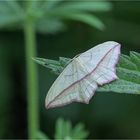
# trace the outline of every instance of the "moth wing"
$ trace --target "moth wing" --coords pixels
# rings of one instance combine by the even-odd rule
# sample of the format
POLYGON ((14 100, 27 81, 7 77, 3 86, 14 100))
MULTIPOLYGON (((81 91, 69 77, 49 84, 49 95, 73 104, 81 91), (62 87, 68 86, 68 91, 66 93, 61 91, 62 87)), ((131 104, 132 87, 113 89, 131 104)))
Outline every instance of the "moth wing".
POLYGON ((117 46, 115 47, 108 52, 110 53, 106 53, 108 54, 104 57, 104 61, 103 59, 98 66, 94 71, 92 74, 93 79, 100 85, 102 85, 106 83, 108 83, 118 78, 116 74, 116 69, 115 67, 118 61, 120 53, 120 46, 117 46))
POLYGON ((78 60, 84 68, 88 71, 89 75, 89 79, 93 79, 93 81, 100 85, 102 85, 109 82, 114 80, 117 79, 116 73, 115 66, 117 63, 119 58, 120 52, 120 44, 116 42, 112 41, 109 41, 98 45, 94 47, 82 54, 78 57, 78 60))
MULTIPOLYGON (((88 74, 88 73, 84 68, 83 70, 80 64, 76 61, 71 63, 74 63, 72 64, 75 70, 76 70, 74 74, 72 75, 65 75, 63 74, 59 76, 61 77, 56 80, 57 81, 61 80, 61 78, 64 76, 68 76, 68 79, 65 81, 70 80, 71 80, 74 82, 68 86, 66 87, 68 88, 64 88, 64 90, 56 96, 51 96, 51 100, 50 98, 50 94, 54 93, 57 89, 58 88, 54 85, 58 83, 55 83, 52 87, 54 90, 52 93, 51 88, 49 93, 48 91, 48 94, 46 98, 46 107, 49 108, 53 108, 53 107, 65 105, 75 101, 76 102, 90 103, 89 102, 90 98, 93 96, 97 87, 97 83, 92 81, 92 84, 87 78, 83 78, 84 76, 88 74), (50 101, 47 100, 50 99, 50 101), (55 89, 56 88, 56 90, 55 89)), ((61 85, 60 83, 57 84, 59 84, 61 85)))
POLYGON ((59 106, 70 103, 70 102, 74 101, 78 101, 80 100, 78 94, 79 94, 77 88, 77 84, 76 84, 78 80, 80 80, 83 76, 84 78, 85 73, 81 72, 80 71, 80 70, 75 63, 75 59, 70 63, 69 63, 63 71, 55 81, 48 92, 47 96, 46 97, 45 104, 46 108, 50 108, 52 107, 59 106))

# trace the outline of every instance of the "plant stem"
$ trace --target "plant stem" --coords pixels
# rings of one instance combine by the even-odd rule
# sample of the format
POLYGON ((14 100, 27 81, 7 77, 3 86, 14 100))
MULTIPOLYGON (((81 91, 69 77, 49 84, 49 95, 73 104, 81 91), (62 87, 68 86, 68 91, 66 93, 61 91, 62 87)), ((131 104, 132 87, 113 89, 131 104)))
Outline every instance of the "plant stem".
POLYGON ((38 94, 38 82, 37 67, 35 63, 33 62, 32 57, 35 57, 36 55, 36 41, 35 36, 36 36, 34 24, 34 19, 33 21, 32 17, 31 17, 27 15, 27 18, 25 22, 24 31, 25 40, 26 52, 26 58, 27 76, 27 92, 28 108, 28 137, 29 139, 33 139, 36 138, 36 135, 39 129, 39 111, 38 94))

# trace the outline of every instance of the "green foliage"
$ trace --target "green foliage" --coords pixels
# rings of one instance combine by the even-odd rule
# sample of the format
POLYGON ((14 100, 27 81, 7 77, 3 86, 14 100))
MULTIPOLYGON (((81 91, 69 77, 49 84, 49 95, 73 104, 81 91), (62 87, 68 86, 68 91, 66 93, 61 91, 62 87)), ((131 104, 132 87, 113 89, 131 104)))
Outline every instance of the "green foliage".
POLYGON ((14 25, 20 22, 20 23, 24 21, 23 20, 25 17, 23 10, 20 6, 19 3, 14 0, 10 1, 8 0, 4 0, 6 1, 0 1, 0 28, 7 27, 9 28, 10 27, 13 25, 14 25))
POLYGON ((119 79, 115 81, 110 84, 104 86, 99 89, 99 91, 111 91, 119 93, 125 93, 136 94, 140 94, 140 53, 134 52, 130 52, 130 56, 124 55, 122 55, 119 63, 117 67, 117 74, 119 78, 119 79))
MULTIPOLYGON (((26 60, 27 72, 27 82, 28 88, 27 86, 28 95, 27 93, 28 105, 28 137, 30 138, 34 138, 36 134, 36 132, 39 128, 38 107, 38 91, 37 76, 35 64, 30 60, 30 58, 36 56, 36 44, 35 37, 36 31, 42 33, 54 33, 65 29, 66 28, 64 22, 64 20, 77 20, 84 23, 101 30, 104 28, 104 25, 100 19, 94 15, 93 14, 92 12, 103 12, 108 11, 111 9, 112 5, 108 2, 96 2, 93 0, 89 1, 83 0, 73 0, 69 1, 65 0, 31 0, 27 1, 13 0, 7 0, 3 1, 0 1, 0 29, 5 30, 11 30, 22 29, 24 32, 25 41, 24 43, 26 47, 26 56, 27 62, 26 60), (33 103, 35 100, 36 104, 33 103)), ((57 73, 61 73, 59 71, 61 68, 58 64, 57 68, 55 65, 48 65, 48 67, 53 67, 53 71, 57 73)), ((63 69, 65 63, 64 63, 63 59, 60 58, 60 63, 63 69)), ((44 137, 42 136, 40 132, 40 137, 44 137)))
POLYGON ((33 58, 34 61, 43 66, 52 70, 50 71, 56 74, 59 75, 65 67, 71 60, 70 58, 60 57, 59 56, 59 61, 49 59, 39 58, 33 58))
POLYGON ((63 0, 46 0, 42 1, 34 0, 29 1, 30 5, 30 9, 26 10, 25 11, 26 6, 26 2, 24 1, 21 2, 17 0, 8 0, 4 1, 0 1, 0 28, 4 27, 9 29, 11 26, 20 29, 18 28, 23 28, 23 24, 29 14, 34 21, 36 28, 37 31, 43 33, 54 33, 65 29, 66 28, 64 23, 63 20, 76 20, 90 25, 96 28, 101 30, 104 29, 104 25, 102 21, 97 17, 90 12, 103 12, 111 10, 112 6, 111 3, 107 2, 106 1, 102 2, 101 1, 97 2, 93 0, 89 1, 84 0, 80 1, 80 0, 77 1, 73 0, 69 1, 63 0))
POLYGON ((72 125, 70 121, 65 121, 61 118, 57 120, 56 127, 55 139, 64 139, 66 140, 79 139, 81 140, 86 138, 88 136, 88 132, 85 130, 84 129, 84 125, 80 123, 78 124, 73 128, 72 129, 72 125))
MULTIPOLYGON (((125 55, 121 55, 119 63, 117 66, 117 74, 119 78, 119 79, 109 84, 107 84, 99 88, 98 91, 107 92, 111 91, 113 92, 122 93, 139 94, 140 94, 140 53, 134 52, 130 52, 130 56, 125 55)), ((34 60, 40 64, 52 70, 52 72, 53 72, 58 75, 58 73, 59 75, 71 59, 67 58, 61 58, 63 57, 59 58, 59 61, 45 59, 39 58, 35 58, 34 60), (61 62, 61 61, 63 60, 64 64, 63 66, 61 62)))
MULTIPOLYGON (((70 140, 77 139, 82 140, 86 138, 87 138, 88 134, 88 132, 84 129, 84 125, 81 123, 77 124, 76 126, 72 128, 72 125, 70 121, 65 121, 64 119, 60 118, 59 118, 56 123, 55 132, 55 140, 61 139, 66 140, 70 140)), ((40 132, 38 132, 37 137, 39 139, 49 140, 49 139, 44 133, 40 132)))

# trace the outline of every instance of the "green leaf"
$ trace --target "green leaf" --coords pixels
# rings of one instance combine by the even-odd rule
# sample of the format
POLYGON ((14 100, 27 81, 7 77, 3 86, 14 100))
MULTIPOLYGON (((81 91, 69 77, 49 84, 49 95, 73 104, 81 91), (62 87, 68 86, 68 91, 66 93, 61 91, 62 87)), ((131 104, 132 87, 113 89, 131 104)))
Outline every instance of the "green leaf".
POLYGON ((65 136, 63 137, 67 138, 70 138, 71 136, 71 132, 72 126, 70 121, 65 121, 65 127, 64 125, 65 133, 64 132, 65 136))
POLYGON ((40 6, 44 5, 44 0, 43 1, 39 0, 41 1, 37 0, 30 0, 30 9, 31 7, 33 11, 41 9, 40 8, 40 6))
MULTIPOLYGON (((46 5, 46 13, 44 13, 44 15, 42 19, 43 21, 46 17, 48 23, 50 18, 54 19, 56 18, 62 21, 63 19, 66 20, 73 20, 82 22, 87 24, 91 26, 100 30, 103 30, 105 27, 103 23, 99 18, 94 15, 88 12, 95 11, 97 12, 102 11, 106 11, 110 10, 112 6, 111 5, 109 2, 105 2, 87 1, 85 0, 81 1, 76 1, 74 0, 70 1, 62 1, 64 2, 58 1, 57 5, 58 3, 57 7, 54 7, 48 10, 46 5)), ((45 24, 44 23, 44 28, 48 29, 47 28, 47 24, 46 27, 45 28, 45 24)), ((49 5, 50 2, 48 2, 48 7, 49 5)), ((61 31, 61 27, 60 25, 60 29, 61 31)), ((40 22, 42 22, 41 20, 40 22)), ((40 25, 39 27, 41 27, 40 25)), ((59 29, 58 27, 57 29, 59 29)), ((55 4, 55 1, 54 2, 55 4)), ((52 31, 53 33, 53 30, 52 31)))
POLYGON ((52 72, 57 74, 58 75, 62 72, 63 68, 60 63, 61 62, 49 59, 37 58, 33 58, 34 61, 43 66, 47 68, 51 69, 52 72))
POLYGON ((6 3, 8 8, 12 11, 13 11, 17 14, 18 13, 19 14, 20 13, 24 14, 22 13, 24 12, 22 8, 19 4, 17 0, 5 0, 5 4, 6 3))
POLYGON ((98 91, 106 92, 113 91, 111 92, 123 93, 136 94, 140 94, 140 54, 135 52, 130 52, 130 56, 122 55, 120 59, 120 63, 118 65, 117 70, 117 74, 119 78, 119 79, 113 82, 98 89, 98 91))
POLYGON ((139 70, 140 72, 140 60, 139 62, 140 58, 140 54, 132 51, 130 53, 131 61, 132 59, 133 63, 134 61, 137 68, 137 70, 139 70))
MULTIPOLYGON (((111 92, 123 93, 136 94, 140 94, 140 53, 134 52, 130 52, 130 56, 125 55, 121 55, 119 63, 117 66, 117 75, 119 78, 118 80, 114 81, 109 84, 107 84, 99 88, 97 91, 108 92, 113 91, 111 92)), ((60 72, 58 73, 53 72, 56 74, 60 74, 65 67, 70 61, 72 59, 68 58, 61 57, 59 61, 54 61, 56 62, 61 66, 61 70, 58 66, 56 70, 60 72), (60 60, 63 61, 63 66, 62 63, 60 61, 60 60)), ((55 68, 51 66, 50 69, 51 69, 55 68)), ((49 61, 46 62, 49 64, 49 61)))
POLYGON ((59 61, 49 59, 39 58, 35 57, 37 58, 33 58, 33 60, 42 65, 46 67, 46 66, 51 65, 60 66, 60 62, 57 62, 59 61))
POLYGON ((79 0, 81 1, 76 0, 75 2, 75 0, 71 0, 71 1, 66 2, 62 4, 56 8, 56 11, 61 12, 59 11, 63 12, 62 11, 64 12, 69 11, 97 11, 95 12, 100 11, 107 11, 111 10, 112 6, 111 3, 107 2, 98 1, 100 2, 94 1, 90 1, 82 0, 84 1, 79 0))
POLYGON ((117 70, 117 74, 119 77, 119 78, 124 80, 134 82, 132 83, 140 84, 140 72, 139 72, 135 70, 131 70, 124 68, 118 67, 117 70))
POLYGON ((110 84, 108 84, 104 86, 99 88, 98 91, 101 92, 113 92, 120 93, 135 94, 140 94, 140 84, 138 84, 128 81, 120 79, 115 81, 110 84))
POLYGON ((0 1, 0 15, 10 13, 12 9, 10 8, 9 7, 6 2, 7 1, 0 1))
POLYGON ((33 58, 34 61, 43 66, 47 68, 51 69, 52 72, 58 75, 62 72, 65 67, 69 62, 71 59, 69 58, 60 57, 59 60, 59 61, 49 59, 39 58, 33 58))
POLYGON ((73 20, 82 22, 87 24, 100 30, 103 30, 105 27, 103 23, 100 19, 93 15, 86 13, 78 12, 80 13, 76 12, 66 12, 64 13, 56 13, 58 14, 60 18, 70 20, 70 19, 73 20))
POLYGON ((120 58, 119 66, 127 69, 133 70, 137 70, 137 68, 136 64, 132 62, 130 57, 125 55, 122 55, 120 58))
POLYGON ((11 25, 15 26, 13 25, 21 21, 22 20, 24 19, 20 16, 9 15, 11 14, 8 15, 0 15, 0 28, 6 27, 9 26, 13 26, 11 25))
POLYGON ((65 67, 67 64, 68 66, 68 63, 73 59, 63 57, 59 57, 59 61, 62 66, 65 67))
POLYGON ((72 125, 70 121, 66 121, 61 118, 57 120, 56 124, 55 135, 55 139, 61 139, 68 140, 79 139, 81 140, 87 138, 88 134, 88 132, 84 129, 84 125, 82 123, 78 124, 73 128, 72 129, 72 125))
POLYGON ((64 0, 44 0, 44 3, 42 7, 44 9, 49 10, 55 7, 63 1, 64 0))
POLYGON ((2 14, 9 12, 13 12, 18 13, 18 14, 23 12, 23 10, 20 6, 18 2, 15 0, 7 0, 3 1, 0 1, 0 12, 4 13, 2 14))
POLYGON ((19 2, 17 2, 14 0, 10 1, 6 0, 7 1, 0 1, 0 28, 10 26, 10 27, 15 24, 20 23, 25 17, 24 13, 22 9, 18 3, 19 2))
POLYGON ((62 31, 66 29, 66 27, 63 21, 64 20, 73 20, 82 22, 87 24, 100 30, 102 30, 105 28, 103 22, 97 17, 91 13, 88 13, 93 11, 97 12, 102 11, 106 11, 110 10, 112 6, 110 2, 103 1, 95 2, 97 1, 75 0, 68 1, 62 0, 43 0, 45 1, 31 0, 30 3, 30 8, 28 9, 25 8, 25 4, 27 4, 23 1, 13 0, 6 0, 4 1, 0 1, 0 28, 15 29, 22 29, 24 25, 23 25, 25 20, 27 16, 32 17, 35 23, 36 29, 38 32, 43 33, 56 33, 60 31, 62 31))
POLYGON ((65 134, 64 132, 65 128, 64 130, 65 125, 64 127, 65 124, 63 123, 65 123, 63 119, 61 118, 59 118, 56 123, 55 134, 55 139, 63 139, 65 134))

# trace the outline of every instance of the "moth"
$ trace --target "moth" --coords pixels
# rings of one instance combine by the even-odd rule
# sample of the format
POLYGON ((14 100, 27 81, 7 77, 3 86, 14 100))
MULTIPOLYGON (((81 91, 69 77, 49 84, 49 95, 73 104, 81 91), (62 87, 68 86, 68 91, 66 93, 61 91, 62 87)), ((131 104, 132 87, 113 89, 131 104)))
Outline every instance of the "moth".
POLYGON ((65 105, 70 103, 73 102, 80 102, 88 104, 90 99, 91 99, 95 92, 98 87, 111 82, 112 81, 116 80, 118 78, 116 74, 116 64, 118 63, 120 52, 120 44, 116 42, 112 41, 107 41, 92 48, 85 52, 80 54, 73 58, 58 77, 53 84, 49 90, 46 97, 45 101, 45 105, 47 109, 65 105))

